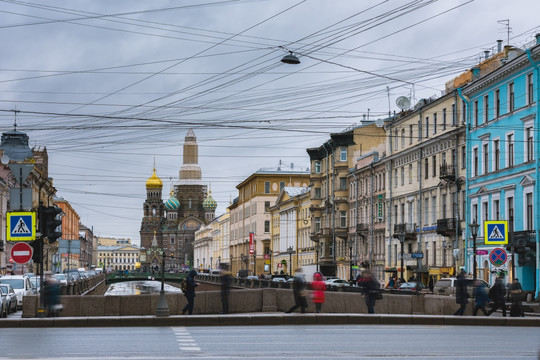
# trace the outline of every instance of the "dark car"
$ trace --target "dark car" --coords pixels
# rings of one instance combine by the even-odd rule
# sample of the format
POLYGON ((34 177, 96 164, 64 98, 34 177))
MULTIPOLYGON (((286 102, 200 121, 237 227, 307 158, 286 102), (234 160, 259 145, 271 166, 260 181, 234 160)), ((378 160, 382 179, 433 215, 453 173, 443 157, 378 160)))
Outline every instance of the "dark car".
POLYGON ((415 294, 419 294, 423 289, 426 289, 426 287, 423 283, 419 282, 405 282, 400 285, 396 290, 396 292, 403 293, 415 294))

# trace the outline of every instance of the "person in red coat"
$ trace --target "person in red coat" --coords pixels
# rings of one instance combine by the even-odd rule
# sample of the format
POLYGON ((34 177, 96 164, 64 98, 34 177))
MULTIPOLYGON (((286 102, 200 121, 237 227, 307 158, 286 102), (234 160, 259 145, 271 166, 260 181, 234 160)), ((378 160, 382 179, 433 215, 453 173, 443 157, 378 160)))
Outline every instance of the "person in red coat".
POLYGON ((322 275, 319 271, 313 274, 313 281, 311 284, 311 288, 313 291, 312 296, 312 300, 315 305, 316 313, 320 313, 322 305, 325 301, 325 297, 326 285, 322 280, 322 275))

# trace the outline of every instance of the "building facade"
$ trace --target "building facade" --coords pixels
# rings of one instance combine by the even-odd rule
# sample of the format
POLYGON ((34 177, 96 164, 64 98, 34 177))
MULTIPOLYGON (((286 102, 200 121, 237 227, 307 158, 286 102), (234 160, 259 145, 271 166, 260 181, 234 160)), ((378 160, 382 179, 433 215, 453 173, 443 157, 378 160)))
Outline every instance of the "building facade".
POLYGON ((141 249, 132 245, 110 246, 103 246, 99 245, 97 248, 97 264, 103 264, 103 268, 106 272, 110 272, 122 270, 134 271, 137 270, 140 259, 140 255, 141 249))

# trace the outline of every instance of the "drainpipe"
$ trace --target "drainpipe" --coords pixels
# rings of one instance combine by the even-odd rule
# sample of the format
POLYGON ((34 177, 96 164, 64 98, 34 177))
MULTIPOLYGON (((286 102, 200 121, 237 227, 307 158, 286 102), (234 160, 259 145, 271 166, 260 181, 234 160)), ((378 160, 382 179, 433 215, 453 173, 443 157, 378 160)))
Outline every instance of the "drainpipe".
MULTIPOLYGON (((326 201, 329 201, 330 196, 329 193, 329 174, 330 168, 329 164, 330 162, 330 158, 328 150, 326 148, 326 144, 323 144, 323 149, 325 150, 326 156, 326 193, 325 210, 324 210, 327 216, 328 216, 328 212, 326 204, 326 201)), ((323 245, 320 250, 326 257, 326 252, 323 245)), ((325 225, 321 223, 321 229, 325 225)), ((322 218, 321 221, 322 223, 322 218)))
POLYGON ((358 179, 354 172, 356 169, 350 174, 354 177, 355 185, 355 191, 354 189, 355 195, 355 224, 355 231, 355 258, 357 258, 358 248, 358 228, 357 230, 358 222, 358 193, 359 195, 358 186, 358 179))
POLYGON ((370 232, 370 250, 369 254, 370 270, 373 271, 373 242, 374 226, 373 205, 373 195, 374 197, 373 190, 373 159, 370 165, 370 199, 371 219, 370 232))
MULTIPOLYGON (((538 180, 539 182, 540 152, 540 142, 535 137, 535 152, 536 156, 535 177, 536 180, 534 188, 535 202, 536 203, 535 208, 535 225, 534 227, 536 231, 536 255, 535 298, 538 299, 540 294, 540 290, 538 284, 540 277, 540 210, 540 194, 538 180)), ((536 112, 534 128, 537 133, 540 128, 540 72, 538 66, 539 63, 533 61, 530 49, 526 49, 526 53, 529 61, 533 67, 536 78, 536 112)), ((540 35, 536 34, 537 43, 540 43, 540 35)))
MULTIPOLYGON (((468 259, 468 254, 467 250, 469 246, 469 231, 468 222, 470 218, 470 206, 469 189, 470 167, 471 166, 466 166, 465 187, 465 197, 466 201, 465 216, 465 232, 464 261, 464 265, 467 271, 469 270, 468 259)), ((465 120, 466 118, 466 129, 465 133, 466 141, 466 163, 467 165, 471 163, 470 154, 471 141, 470 130, 470 105, 469 101, 462 93, 462 88, 457 88, 458 95, 466 105, 467 110, 465 120)), ((456 106, 457 109, 457 103, 456 106)))
MULTIPOLYGON (((418 234, 417 249, 418 252, 422 252, 422 235, 423 225, 422 221, 423 213, 422 209, 424 203, 422 193, 422 180, 423 182, 422 171, 423 148, 421 145, 420 152, 419 181, 418 180, 419 186, 419 191, 418 218, 419 230, 418 234)), ((417 262, 417 277, 421 282, 421 275, 420 271, 422 266, 422 259, 418 257, 417 262)), ((423 122, 423 113, 421 108, 419 112, 420 120, 420 124, 424 123, 423 122)), ((429 209, 425 209, 426 213, 429 209)), ((426 261, 427 264, 427 258, 426 261)))

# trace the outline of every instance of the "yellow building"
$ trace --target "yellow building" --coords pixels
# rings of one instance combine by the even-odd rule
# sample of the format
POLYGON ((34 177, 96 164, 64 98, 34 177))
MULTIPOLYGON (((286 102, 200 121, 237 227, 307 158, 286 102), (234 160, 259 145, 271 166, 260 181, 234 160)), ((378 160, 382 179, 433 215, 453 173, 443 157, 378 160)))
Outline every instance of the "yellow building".
POLYGON ((229 207, 230 213, 230 249, 229 260, 232 265, 232 271, 235 275, 240 269, 247 270, 251 273, 259 274, 263 273, 270 274, 270 268, 266 262, 271 250, 271 219, 270 208, 275 202, 284 187, 307 187, 309 182, 309 169, 296 167, 292 164, 287 166, 281 163, 277 168, 263 168, 254 173, 237 186, 239 195, 229 207))
POLYGON ((271 268, 267 269, 271 273, 283 273, 293 275, 297 268, 301 268, 306 275, 306 279, 311 280, 313 272, 317 271, 317 255, 315 245, 310 239, 311 216, 309 209, 310 205, 310 200, 309 187, 284 187, 274 205, 270 207, 272 223, 271 232, 271 250, 269 258, 264 261, 271 264, 271 268))
POLYGON ((330 134, 330 139, 319 147, 307 149, 311 163, 310 181, 311 185, 311 205, 310 209, 312 214, 311 239, 320 245, 319 263, 321 272, 327 276, 336 276, 348 280, 352 261, 358 250, 353 248, 353 259, 351 259, 349 246, 356 243, 356 234, 350 231, 354 228, 349 226, 350 222, 357 223, 357 219, 349 219, 349 169, 354 168, 358 158, 377 150, 385 140, 385 130, 372 122, 363 122, 365 123, 352 129, 338 133, 330 134))
POLYGON ((125 245, 123 246, 98 246, 98 267, 102 268, 107 272, 122 270, 126 270, 133 271, 137 269, 137 263, 140 263, 140 253, 141 249, 135 246, 129 245, 125 245))

